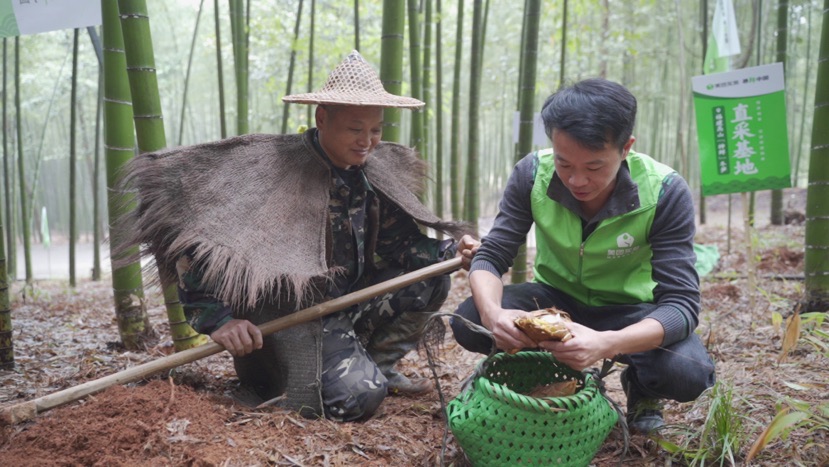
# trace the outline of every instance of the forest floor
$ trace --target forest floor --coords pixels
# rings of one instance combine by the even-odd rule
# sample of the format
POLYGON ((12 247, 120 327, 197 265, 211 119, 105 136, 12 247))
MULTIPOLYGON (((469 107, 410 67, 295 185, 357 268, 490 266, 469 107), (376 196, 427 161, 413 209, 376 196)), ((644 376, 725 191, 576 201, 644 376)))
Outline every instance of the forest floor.
MULTIPOLYGON (((245 409, 228 396, 237 383, 229 354, 223 352, 134 384, 113 386, 97 394, 42 413, 31 421, 0 427, 0 465, 200 466, 281 465, 469 465, 460 446, 446 429, 440 399, 436 391, 417 397, 388 397, 372 419, 355 424, 306 419, 278 408, 245 409)), ((829 360, 825 345, 821 353, 803 339, 781 359, 785 327, 774 316, 790 317, 803 297, 804 224, 771 226, 759 219, 754 231, 753 254, 757 261, 756 286, 750 287, 742 219, 736 215, 729 235, 724 218, 727 197, 708 197, 709 222, 698 227, 697 243, 717 246, 721 256, 714 270, 702 279, 702 311, 698 333, 716 362, 719 382, 733 394, 728 411, 740 424, 729 433, 739 444, 736 460, 741 466, 748 450, 788 400, 802 401, 810 408, 829 402, 829 360)), ((37 281, 29 291, 15 283, 13 309, 15 369, 0 372, 0 408, 12 406, 169 355, 173 351, 164 307, 157 291, 148 292, 149 313, 159 341, 141 352, 125 351, 120 347, 113 311, 109 278, 98 282, 84 281, 72 290, 65 281, 37 281)), ((658 436, 633 435, 627 455, 622 459, 624 441, 617 428, 604 442, 591 464, 596 466, 625 465, 685 465, 693 462, 665 450, 671 444, 697 450, 708 437, 702 428, 715 396, 707 393, 694 403, 667 403, 665 413, 668 425, 658 436)), ((829 465, 829 436, 825 420, 822 427, 805 424, 783 437, 773 438, 751 465, 829 465)), ((437 372, 445 401, 454 398, 481 358, 458 347, 447 331, 437 372)), ((442 311, 451 311, 470 294, 463 271, 453 275, 453 289, 442 311)), ((400 366, 410 376, 431 377, 425 354, 412 352, 400 366)), ((609 397, 624 406, 624 397, 615 372, 605 380, 609 397)), ((796 192, 786 206, 802 212, 804 193, 796 192)), ((760 201, 757 212, 767 215, 760 201)), ((705 464, 719 464, 712 457, 705 464)))

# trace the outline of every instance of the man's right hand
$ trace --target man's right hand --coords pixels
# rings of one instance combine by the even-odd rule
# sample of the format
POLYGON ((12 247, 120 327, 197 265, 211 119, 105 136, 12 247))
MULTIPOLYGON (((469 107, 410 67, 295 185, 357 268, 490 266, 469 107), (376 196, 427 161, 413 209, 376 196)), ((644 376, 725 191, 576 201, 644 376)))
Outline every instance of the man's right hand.
POLYGON ((488 271, 476 270, 469 274, 469 280, 474 302, 478 311, 482 324, 493 333, 497 348, 508 352, 524 348, 536 348, 537 344, 516 326, 515 319, 530 316, 528 312, 515 309, 505 309, 501 307, 503 291, 503 285, 501 278, 488 271))
POLYGON ((529 312, 513 309, 500 309, 496 311, 488 313, 481 313, 482 324, 493 333, 495 339, 496 347, 502 350, 509 352, 526 348, 535 348, 539 346, 515 324, 515 319, 530 316, 529 312))
POLYGON ((243 356, 249 354, 255 350, 263 348, 263 338, 261 330, 248 320, 232 319, 213 332, 210 336, 215 342, 223 346, 232 356, 237 357, 243 356))

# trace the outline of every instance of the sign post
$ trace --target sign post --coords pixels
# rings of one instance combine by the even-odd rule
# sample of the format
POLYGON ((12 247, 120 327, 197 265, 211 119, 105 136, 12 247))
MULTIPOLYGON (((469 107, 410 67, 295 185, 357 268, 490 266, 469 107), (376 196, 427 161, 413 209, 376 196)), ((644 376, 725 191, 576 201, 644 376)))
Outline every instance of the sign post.
POLYGON ((755 267, 748 204, 745 193, 758 190, 779 189, 791 186, 785 99, 784 72, 782 62, 726 72, 694 77, 692 81, 700 154, 702 193, 708 195, 742 192, 748 269, 749 304, 754 307, 755 267))

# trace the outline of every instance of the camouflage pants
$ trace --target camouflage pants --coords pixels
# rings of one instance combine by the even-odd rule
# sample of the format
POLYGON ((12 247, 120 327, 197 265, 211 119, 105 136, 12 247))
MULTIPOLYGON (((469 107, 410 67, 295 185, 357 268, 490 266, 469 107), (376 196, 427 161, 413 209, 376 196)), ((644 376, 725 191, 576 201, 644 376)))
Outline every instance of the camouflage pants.
MULTIPOLYGON (((323 318, 322 357, 321 383, 324 410, 327 418, 340 421, 358 420, 372 415, 387 394, 387 376, 391 373, 396 362, 416 347, 426 321, 433 312, 438 311, 448 295, 450 284, 450 276, 444 275, 422 281, 396 291, 379 296, 346 310, 323 318)), ((359 287, 362 288, 397 277, 407 271, 392 268, 382 270, 372 277, 368 277, 359 287)))

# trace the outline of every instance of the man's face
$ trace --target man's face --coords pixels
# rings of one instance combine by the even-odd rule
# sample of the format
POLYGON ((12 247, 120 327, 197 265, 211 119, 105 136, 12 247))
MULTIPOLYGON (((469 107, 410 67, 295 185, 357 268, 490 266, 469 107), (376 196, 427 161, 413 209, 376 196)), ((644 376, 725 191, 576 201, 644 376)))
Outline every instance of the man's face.
POLYGON ((336 167, 346 169, 352 166, 359 166, 364 164, 372 151, 381 140, 384 114, 383 107, 345 106, 318 106, 316 112, 316 125, 319 131, 319 138, 320 144, 336 167))
POLYGON ((580 144, 566 133, 555 129, 552 135, 556 172, 566 187, 581 204, 584 210, 592 217, 606 203, 613 191, 618 171, 623 161, 626 157, 635 139, 632 136, 621 152, 617 147, 606 144, 603 149, 597 151, 588 149, 580 144))

